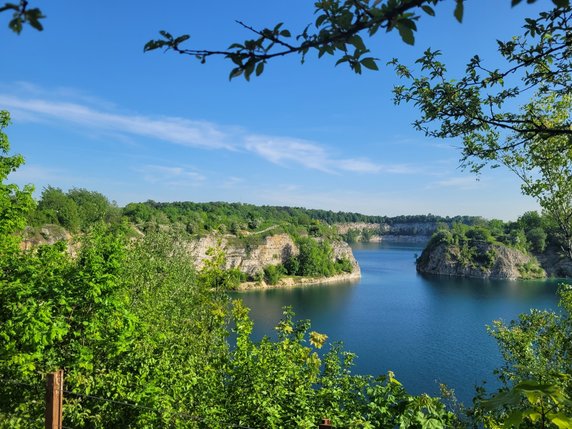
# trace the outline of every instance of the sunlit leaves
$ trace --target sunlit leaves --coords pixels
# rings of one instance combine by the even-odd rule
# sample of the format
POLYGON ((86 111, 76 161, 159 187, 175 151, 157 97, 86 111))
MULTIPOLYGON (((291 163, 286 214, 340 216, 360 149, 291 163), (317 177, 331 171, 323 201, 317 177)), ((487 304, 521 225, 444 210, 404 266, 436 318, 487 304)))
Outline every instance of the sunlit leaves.
POLYGON ((561 312, 533 310, 529 313, 520 315, 518 320, 506 324, 497 320, 489 331, 497 341, 505 362, 497 372, 504 387, 492 397, 478 402, 477 409, 484 412, 484 422, 491 427, 528 427, 532 424, 536 427, 547 427, 570 428, 572 423, 572 401, 569 396, 571 379, 569 374, 572 339, 570 329, 571 323, 572 299, 571 286, 562 284, 559 288, 561 312))
POLYGON ((544 12, 536 19, 526 18, 524 35, 498 44, 498 51, 507 64, 502 69, 488 68, 477 54, 469 62, 461 78, 451 79, 438 51, 427 50, 416 62, 418 73, 395 60, 390 63, 398 75, 409 83, 394 87, 394 103, 411 102, 420 109, 421 115, 413 125, 428 136, 439 138, 459 138, 462 142, 462 165, 478 173, 487 163, 493 167, 503 164, 516 173, 522 181, 523 192, 537 199, 541 206, 556 219, 562 232, 562 244, 572 258, 572 186, 568 185, 572 180, 572 153, 568 150, 572 131, 572 107, 570 103, 572 63, 569 46, 571 8, 558 8, 548 12, 544 12), (513 107, 513 99, 519 99, 532 93, 532 100, 523 104, 518 112, 513 107))

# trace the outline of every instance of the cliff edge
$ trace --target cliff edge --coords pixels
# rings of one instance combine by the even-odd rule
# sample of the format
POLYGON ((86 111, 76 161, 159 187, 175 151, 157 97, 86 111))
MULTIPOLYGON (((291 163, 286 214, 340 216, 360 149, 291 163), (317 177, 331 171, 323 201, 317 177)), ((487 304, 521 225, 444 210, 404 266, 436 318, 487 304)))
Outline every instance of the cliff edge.
POLYGON ((416 261, 417 272, 431 274, 489 279, 520 279, 543 278, 547 275, 534 257, 517 249, 499 244, 493 244, 484 242, 476 244, 471 247, 462 247, 457 245, 444 243, 435 243, 431 241, 416 261))

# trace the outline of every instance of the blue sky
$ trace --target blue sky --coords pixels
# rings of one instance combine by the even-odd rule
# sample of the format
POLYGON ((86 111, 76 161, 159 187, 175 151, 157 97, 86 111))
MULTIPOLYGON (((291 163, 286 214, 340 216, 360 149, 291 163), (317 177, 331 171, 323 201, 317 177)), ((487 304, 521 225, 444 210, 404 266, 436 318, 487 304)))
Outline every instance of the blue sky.
MULTIPOLYGON (((513 219, 537 206, 532 199, 521 195, 518 180, 502 169, 485 170, 479 180, 459 168, 458 142, 430 140, 410 127, 417 114, 412 105, 393 106, 390 88, 398 83, 390 67, 358 76, 329 58, 318 61, 313 53, 302 66, 298 58, 281 58, 268 65, 260 79, 227 81, 231 65, 217 58, 202 65, 188 57, 157 52, 143 54, 143 44, 162 30, 191 34, 190 47, 220 49, 250 36, 233 21, 238 18, 258 28, 281 22, 294 33, 303 29, 313 18, 313 1, 272 2, 256 0, 212 2, 167 1, 161 2, 104 0, 96 2, 37 2, 47 16, 44 33, 26 27, 20 37, 7 30, 7 15, 0 15, 0 56, 3 62, 0 86, 0 108, 12 112, 13 124, 8 129, 13 151, 24 154, 27 164, 11 176, 17 184, 34 183, 39 194, 47 184, 61 188, 82 187, 101 192, 121 205, 134 201, 237 201, 257 204, 290 205, 392 216, 401 214, 480 215, 490 218, 513 219)), ((461 72, 467 60, 475 53, 495 64, 495 41, 519 34, 523 19, 552 4, 547 0, 510 9, 510 0, 468 0, 463 25, 453 20, 453 0, 438 6, 436 18, 422 17, 414 48, 402 43, 397 34, 381 34, 369 43, 374 55, 385 62, 395 56, 410 64, 428 47, 442 50, 451 70, 461 72)))

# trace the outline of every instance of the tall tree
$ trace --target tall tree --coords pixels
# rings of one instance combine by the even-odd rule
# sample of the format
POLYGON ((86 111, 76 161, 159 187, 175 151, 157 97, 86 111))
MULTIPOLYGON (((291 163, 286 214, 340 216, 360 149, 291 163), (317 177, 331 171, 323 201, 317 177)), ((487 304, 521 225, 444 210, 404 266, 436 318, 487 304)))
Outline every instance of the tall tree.
POLYGON ((572 27, 572 8, 568 6, 541 13, 537 19, 526 19, 523 35, 506 42, 498 42, 498 51, 507 65, 503 68, 488 69, 481 58, 475 55, 467 65, 465 75, 458 79, 451 79, 444 63, 440 61, 441 52, 428 50, 416 62, 419 69, 413 70, 393 59, 397 74, 408 82, 393 89, 395 103, 410 102, 420 109, 422 115, 413 125, 427 136, 439 138, 461 138, 463 143, 461 159, 462 165, 478 173, 486 165, 508 167, 522 180, 522 193, 536 198, 541 206, 558 224, 563 248, 572 259, 572 27))

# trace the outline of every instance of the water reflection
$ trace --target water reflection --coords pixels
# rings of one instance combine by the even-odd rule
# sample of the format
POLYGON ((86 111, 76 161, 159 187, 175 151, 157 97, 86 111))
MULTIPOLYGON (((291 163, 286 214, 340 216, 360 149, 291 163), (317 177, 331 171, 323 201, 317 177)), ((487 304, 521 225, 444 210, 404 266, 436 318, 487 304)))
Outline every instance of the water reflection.
POLYGON ((288 288, 281 288, 262 290, 256 290, 237 293, 233 296, 241 299, 247 307, 253 309, 251 315, 256 327, 256 336, 271 335, 274 327, 278 323, 282 316, 283 307, 290 306, 294 309, 297 319, 311 319, 313 329, 324 325, 320 323, 325 319, 330 320, 331 315, 343 314, 351 303, 355 288, 359 281, 312 285, 288 288))
POLYGON ((435 294, 443 296, 463 295, 468 298, 487 299, 508 299, 529 300, 533 298, 539 298, 554 297, 558 287, 562 280, 558 279, 536 280, 508 280, 472 279, 445 276, 422 274, 418 274, 423 284, 431 290, 435 294))
POLYGON ((422 244, 382 242, 355 246, 354 253, 362 269, 362 280, 353 284, 330 284, 287 289, 259 290, 237 294, 252 311, 251 315, 255 323, 255 338, 274 334, 274 327, 280 319, 283 306, 292 306, 298 318, 312 320, 312 329, 328 334, 331 341, 343 341, 347 349, 358 354, 355 371, 359 373, 380 374, 392 369, 410 392, 438 394, 437 380, 446 383, 457 390, 458 397, 465 402, 470 401, 474 393, 473 386, 485 380, 494 383, 493 370, 501 365, 501 357, 495 342, 486 332, 485 326, 496 319, 511 320, 531 308, 546 309, 557 309, 556 291, 559 280, 540 281, 502 281, 419 275, 415 269, 415 255, 421 252, 422 244))

